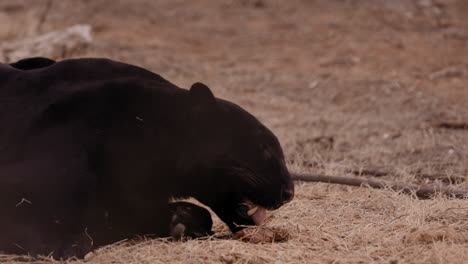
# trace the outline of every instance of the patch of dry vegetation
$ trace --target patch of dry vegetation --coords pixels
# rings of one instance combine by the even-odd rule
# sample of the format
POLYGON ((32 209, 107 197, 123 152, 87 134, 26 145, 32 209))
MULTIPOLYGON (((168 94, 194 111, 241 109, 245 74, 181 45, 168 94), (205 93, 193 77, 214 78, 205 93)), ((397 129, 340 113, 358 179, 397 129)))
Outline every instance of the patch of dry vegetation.
MULTIPOLYGON (((212 238, 179 242, 173 242, 163 239, 141 241, 137 243, 125 242, 100 249, 86 261, 70 260, 66 263, 294 263, 464 263, 468 258, 468 208, 466 200, 454 200, 441 197, 431 200, 419 200, 411 196, 403 195, 387 190, 376 190, 363 188, 322 184, 298 183, 296 198, 291 202, 269 216, 266 226, 287 229, 291 236, 287 242, 265 243, 248 243, 228 238, 216 238, 230 233, 219 219, 215 219, 215 230, 217 234, 212 238)), ((14 260, 11 255, 0 260, 14 260)))

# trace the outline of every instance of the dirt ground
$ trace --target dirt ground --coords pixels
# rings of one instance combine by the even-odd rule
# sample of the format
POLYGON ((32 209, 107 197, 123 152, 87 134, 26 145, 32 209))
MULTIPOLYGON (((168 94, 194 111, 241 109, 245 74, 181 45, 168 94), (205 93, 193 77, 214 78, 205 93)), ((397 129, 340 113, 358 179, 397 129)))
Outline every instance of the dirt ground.
MULTIPOLYGON (((441 121, 468 122, 468 0, 288 0, 177 0, 167 1, 145 0, 92 0, 59 1, 45 0, 0 0, 0 38, 2 42, 24 39, 51 31, 65 29, 76 24, 92 25, 93 42, 84 48, 66 53, 62 57, 106 57, 142 66, 160 74, 180 87, 188 87, 196 81, 202 81, 212 88, 216 96, 236 102, 259 118, 278 136, 283 146, 291 171, 320 173, 329 175, 354 176, 364 169, 389 172, 381 180, 403 183, 451 185, 455 188, 468 189, 468 129, 441 128, 433 125, 441 121)), ((97 251, 86 263, 402 263, 468 263, 468 201, 438 196, 433 199, 421 200, 387 190, 297 182, 295 200, 271 214, 267 225, 286 228, 292 234, 288 242, 253 244, 227 239, 196 240, 176 243, 163 240, 149 240, 134 244, 114 245, 97 251)), ((227 228, 215 218, 215 231, 226 234, 227 228)), ((23 258, 2 255, 0 261, 13 262, 23 258)), ((67 260, 76 264, 84 261, 67 260)))

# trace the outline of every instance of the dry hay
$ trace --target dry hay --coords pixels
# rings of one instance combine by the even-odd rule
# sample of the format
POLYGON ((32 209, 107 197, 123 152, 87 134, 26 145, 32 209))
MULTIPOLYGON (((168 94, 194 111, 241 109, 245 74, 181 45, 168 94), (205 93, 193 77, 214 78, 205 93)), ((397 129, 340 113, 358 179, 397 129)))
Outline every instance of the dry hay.
MULTIPOLYGON (((468 258, 468 212, 467 201, 440 197, 430 200, 419 200, 411 196, 401 195, 389 190, 376 190, 356 187, 327 185, 323 183, 298 183, 296 198, 290 203, 269 215, 266 227, 287 232, 289 240, 282 242, 249 243, 233 238, 225 226, 216 217, 214 228, 216 234, 209 238, 179 242, 174 242, 164 239, 150 239, 137 242, 125 241, 99 249, 84 260, 68 260, 67 263, 390 263, 461 263, 468 258)), ((12 256, 3 256, 0 260, 15 263, 20 258, 12 256)))
POLYGON ((279 228, 264 226, 256 226, 254 227, 248 227, 242 230, 235 233, 234 238, 245 242, 252 243, 266 243, 285 242, 290 239, 291 236, 287 228, 279 228))

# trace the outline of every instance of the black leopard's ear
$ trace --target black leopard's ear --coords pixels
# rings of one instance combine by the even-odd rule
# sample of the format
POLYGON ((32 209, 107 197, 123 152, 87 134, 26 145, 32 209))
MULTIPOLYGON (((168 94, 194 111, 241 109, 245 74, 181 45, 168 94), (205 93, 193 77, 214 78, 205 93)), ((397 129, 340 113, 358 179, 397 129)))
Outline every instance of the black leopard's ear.
POLYGON ((192 99, 195 104, 199 105, 203 105, 207 106, 208 105, 212 105, 216 103, 216 100, 213 94, 209 88, 204 84, 199 82, 195 82, 191 87, 189 92, 192 99))
POLYGON ((9 65, 17 69, 24 70, 30 70, 48 67, 49 66, 55 63, 55 61, 51 59, 42 57, 32 57, 34 58, 29 58, 20 60, 14 63, 12 63, 9 65))

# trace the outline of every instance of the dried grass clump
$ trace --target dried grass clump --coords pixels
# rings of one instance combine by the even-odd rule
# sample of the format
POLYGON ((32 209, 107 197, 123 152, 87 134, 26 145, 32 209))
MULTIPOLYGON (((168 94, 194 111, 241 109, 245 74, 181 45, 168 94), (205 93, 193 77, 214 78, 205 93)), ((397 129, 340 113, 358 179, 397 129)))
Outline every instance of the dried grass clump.
POLYGON ((413 244, 411 243, 431 244, 437 241, 441 241, 451 243, 468 243, 468 231, 465 229, 454 228, 446 225, 430 228, 426 227, 423 229, 415 228, 411 230, 409 234, 405 235, 403 239, 404 243, 413 244))
MULTIPOLYGON (((64 263, 221 263, 461 263, 468 258, 468 215, 467 200, 454 199, 442 197, 426 200, 421 200, 389 190, 378 190, 365 188, 314 183, 304 183, 297 182, 295 199, 278 210, 270 213, 264 227, 249 228, 247 233, 262 237, 266 233, 268 238, 275 237, 275 241, 265 240, 260 243, 255 239, 236 239, 218 218, 214 217, 214 227, 215 235, 209 238, 190 240, 183 242, 173 242, 166 239, 151 239, 136 241, 125 241, 99 249, 84 260, 68 260, 64 263), (288 239, 279 243, 276 239, 279 231, 285 231, 288 239)), ((0 260, 9 263, 18 263, 21 259, 15 255, 0 260)))
POLYGON ((234 237, 243 241, 253 243, 265 243, 284 242, 290 239, 290 233, 287 229, 283 228, 276 228, 261 226, 259 227, 249 227, 240 231, 236 233, 234 237))

